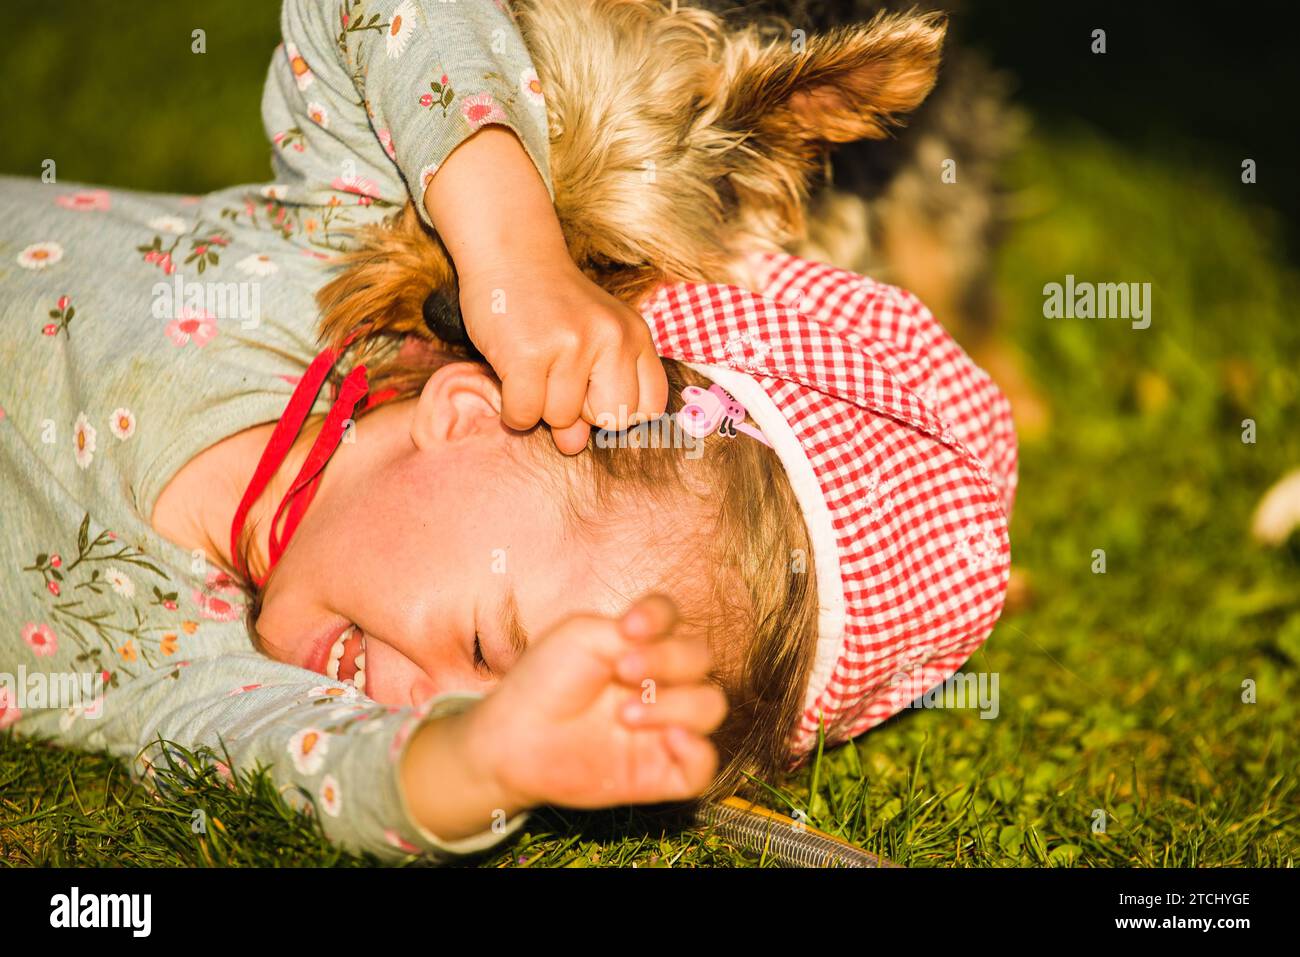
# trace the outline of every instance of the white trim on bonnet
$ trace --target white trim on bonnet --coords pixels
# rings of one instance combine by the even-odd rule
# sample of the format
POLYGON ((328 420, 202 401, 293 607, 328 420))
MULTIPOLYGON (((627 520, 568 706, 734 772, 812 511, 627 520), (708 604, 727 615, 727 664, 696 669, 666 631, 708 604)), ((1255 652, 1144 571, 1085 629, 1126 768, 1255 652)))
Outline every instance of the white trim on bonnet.
MULTIPOLYGON (((723 387, 740 401, 747 413, 772 444, 784 466, 804 518, 813 548, 819 601, 818 638, 815 657, 805 698, 804 711, 810 709, 826 688, 844 643, 845 603, 836 533, 819 482, 798 438, 770 397, 753 376, 735 369, 688 362, 689 366, 723 387)), ((750 440, 740 436, 733 441, 750 440)))

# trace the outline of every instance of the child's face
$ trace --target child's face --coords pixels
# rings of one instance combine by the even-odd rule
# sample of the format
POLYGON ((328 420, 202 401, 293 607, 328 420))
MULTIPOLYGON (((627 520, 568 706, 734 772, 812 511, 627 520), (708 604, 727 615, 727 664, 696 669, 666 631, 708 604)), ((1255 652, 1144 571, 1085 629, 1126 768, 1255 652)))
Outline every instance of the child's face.
MULTIPOLYGON (((270 580, 256 628, 264 650, 274 658, 327 674, 335 640, 353 624, 365 638, 364 692, 375 701, 395 705, 417 704, 434 695, 455 690, 488 691, 529 642, 574 612, 615 615, 656 581, 617 524, 600 540, 574 533, 555 484, 518 447, 527 440, 500 425, 498 385, 473 364, 456 363, 437 370, 418 398, 382 406, 358 422, 353 443, 341 445, 328 466, 319 491, 270 580), (474 663, 476 633, 487 665, 474 663)), ((352 677, 361 639, 347 639, 338 676, 352 677)))

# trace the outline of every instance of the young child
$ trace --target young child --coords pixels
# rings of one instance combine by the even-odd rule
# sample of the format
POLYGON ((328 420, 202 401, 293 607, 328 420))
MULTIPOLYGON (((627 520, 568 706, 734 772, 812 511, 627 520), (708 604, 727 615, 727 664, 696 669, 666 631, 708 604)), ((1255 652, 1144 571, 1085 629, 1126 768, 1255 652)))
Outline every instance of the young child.
POLYGON ((289 1, 264 103, 278 182, 187 199, 3 181, 9 252, 3 304, 8 377, 0 387, 0 466, 9 502, 3 543, 4 669, 29 679, 5 690, 3 723, 65 743, 157 762, 161 739, 229 755, 228 774, 264 763, 292 801, 310 798, 333 840, 376 853, 466 854, 498 844, 540 803, 595 807, 729 794, 746 773, 773 774, 825 740, 843 741, 903 707, 896 676, 919 670, 920 692, 953 672, 990 631, 1005 588, 1015 449, 1003 400, 910 295, 827 267, 773 254, 752 257, 763 297, 730 286, 664 286, 640 304, 644 319, 592 286, 571 264, 547 202, 545 115, 526 52, 503 7, 432 2, 335 5, 289 1), (427 280, 398 259, 366 290, 337 278, 317 335, 316 294, 345 235, 409 200, 455 261, 466 329, 492 367, 392 334, 380 305, 427 280), (43 676, 107 675, 103 696, 56 710, 26 697, 43 676), (657 415, 652 448, 622 448, 589 425, 657 415), (328 396, 317 393, 345 349, 352 369, 328 396))

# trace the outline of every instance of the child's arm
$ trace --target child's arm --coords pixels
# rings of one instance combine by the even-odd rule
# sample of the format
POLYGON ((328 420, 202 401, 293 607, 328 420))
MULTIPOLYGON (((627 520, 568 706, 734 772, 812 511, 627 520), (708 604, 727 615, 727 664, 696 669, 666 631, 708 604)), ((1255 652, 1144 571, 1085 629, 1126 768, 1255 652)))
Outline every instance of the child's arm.
POLYGON ((515 429, 527 429, 544 419, 561 451, 574 453, 586 447, 590 425, 623 430, 637 417, 652 418, 665 411, 668 384, 644 319, 587 278, 572 261, 550 198, 515 135, 504 126, 485 127, 455 149, 430 182, 423 201, 457 267, 461 310, 468 334, 502 380, 504 422, 515 429))
POLYGON ((590 425, 623 428, 631 416, 654 417, 667 406, 667 384, 643 318, 588 280, 571 261, 553 205, 545 104, 527 50, 509 15, 492 2, 449 3, 444 0, 285 0, 282 16, 284 47, 271 66, 263 102, 264 123, 275 144, 274 163, 288 203, 338 204, 327 233, 372 218, 374 209, 411 201, 449 247, 457 268, 462 311, 468 333, 503 381, 505 421, 518 429, 547 421, 561 450, 572 452, 585 447, 590 425))
MULTIPOLYGON (((100 712, 31 711, 20 726, 23 733, 46 737, 61 745, 109 752, 124 760, 138 774, 167 766, 160 738, 192 751, 206 747, 237 776, 264 765, 278 790, 292 806, 313 805, 326 837, 348 849, 395 861, 415 852, 444 860, 489 849, 518 831, 529 815, 493 818, 494 803, 483 809, 476 826, 465 826, 447 838, 420 823, 407 807, 401 769, 412 735, 425 724, 436 724, 472 706, 482 696, 460 692, 439 696, 419 708, 389 708, 361 698, 339 696, 347 690, 339 683, 251 652, 199 658, 146 672, 104 692, 100 712)), ((456 801, 467 781, 462 769, 447 767, 422 782, 425 799, 438 794, 456 801)), ((222 826, 237 837, 241 822, 227 819, 222 826)))
POLYGON ((548 129, 544 102, 536 90, 532 62, 517 28, 504 8, 486 0, 282 0, 281 27, 283 43, 272 59, 264 89, 262 108, 264 125, 273 143, 273 162, 287 202, 330 206, 352 224, 375 219, 374 211, 389 212, 410 201, 432 227, 421 199, 431 178, 455 148, 488 122, 512 129, 550 196, 548 129))
POLYGON ((489 694, 469 710, 425 724, 412 739, 403 767, 404 789, 413 818, 424 826, 450 839, 479 832, 490 815, 500 820, 537 805, 552 804, 585 809, 689 799, 705 791, 716 771, 718 755, 708 736, 720 726, 728 710, 724 692, 709 680, 712 661, 706 638, 677 636, 675 607, 665 599, 651 595, 634 603, 620 619, 577 615, 534 642, 489 694))

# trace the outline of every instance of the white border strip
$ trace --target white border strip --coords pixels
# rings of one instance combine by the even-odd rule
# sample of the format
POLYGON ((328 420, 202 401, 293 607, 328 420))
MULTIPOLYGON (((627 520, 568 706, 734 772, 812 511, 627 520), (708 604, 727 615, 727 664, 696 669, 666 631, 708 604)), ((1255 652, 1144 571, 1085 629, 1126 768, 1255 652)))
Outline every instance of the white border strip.
POLYGON ((810 709, 827 686, 844 643, 845 602, 836 533, 819 482, 799 440, 778 408, 754 377, 739 370, 696 363, 685 363, 734 395, 772 444, 785 468, 793 490, 802 510, 814 552, 819 604, 818 638, 815 658, 805 698, 804 711, 810 709))

